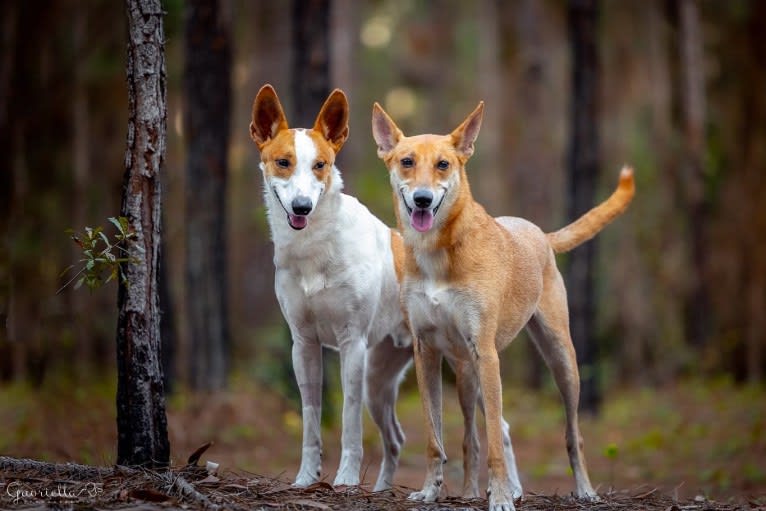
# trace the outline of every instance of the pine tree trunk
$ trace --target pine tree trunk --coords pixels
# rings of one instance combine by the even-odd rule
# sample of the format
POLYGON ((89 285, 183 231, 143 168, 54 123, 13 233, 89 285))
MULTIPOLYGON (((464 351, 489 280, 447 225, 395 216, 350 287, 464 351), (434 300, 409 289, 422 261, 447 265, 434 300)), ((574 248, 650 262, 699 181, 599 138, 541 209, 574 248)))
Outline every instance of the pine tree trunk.
POLYGON ((216 0, 194 0, 187 2, 185 12, 185 64, 184 78, 185 106, 184 113, 187 154, 186 172, 186 293, 191 362, 190 381, 192 387, 201 390, 217 390, 225 387, 229 361, 230 342, 228 328, 226 214, 226 190, 228 166, 227 152, 229 135, 231 91, 230 74, 231 62, 230 21, 223 2, 216 0))
POLYGON ((136 240, 126 245, 131 260, 121 267, 129 283, 119 285, 118 300, 117 354, 118 384, 117 393, 118 465, 165 466, 170 461, 161 364, 160 316, 158 292, 158 272, 161 232, 161 191, 159 173, 164 161, 166 137, 166 74, 164 56, 163 10, 159 0, 126 0, 128 24, 127 77, 129 105, 129 117, 121 215, 128 218, 130 232, 135 232, 136 240))
POLYGON ((290 119, 292 126, 311 127, 323 103, 330 91, 330 38, 329 34, 330 0, 309 0, 303 1, 293 0, 292 10, 293 30, 292 83, 291 89, 294 106, 294 112, 290 119))
POLYGON ((705 188, 703 162, 705 150, 705 120, 706 114, 702 30, 698 6, 695 0, 677 0, 679 23, 680 73, 681 82, 680 93, 685 150, 682 168, 683 186, 685 195, 691 257, 691 267, 689 287, 685 300, 685 330, 690 343, 696 347, 704 347, 710 334, 710 308, 705 277, 708 251, 706 242, 709 204, 705 197, 705 188))
MULTIPOLYGON (((593 207, 599 167, 598 113, 599 67, 597 47, 597 0, 570 0, 568 7, 569 32, 572 60, 572 83, 571 138, 568 158, 569 180, 568 218, 574 220, 593 207)), ((580 409, 590 413, 598 413, 601 400, 598 377, 598 353, 595 335, 595 309, 594 263, 596 259, 596 241, 591 241, 572 251, 569 257, 566 280, 570 312, 570 329, 579 361, 581 385, 580 409)))

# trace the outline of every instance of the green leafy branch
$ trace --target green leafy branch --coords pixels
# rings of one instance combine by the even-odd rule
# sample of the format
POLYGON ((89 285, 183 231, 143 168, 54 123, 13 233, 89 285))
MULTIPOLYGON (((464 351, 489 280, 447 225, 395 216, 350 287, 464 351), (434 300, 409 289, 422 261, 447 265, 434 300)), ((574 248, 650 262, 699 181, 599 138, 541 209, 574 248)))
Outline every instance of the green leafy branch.
MULTIPOLYGON (((119 277, 120 281, 125 285, 129 284, 127 278, 122 269, 121 263, 135 262, 135 258, 131 258, 124 244, 135 240, 137 236, 135 232, 130 231, 127 217, 109 217, 108 220, 116 227, 117 231, 112 240, 104 233, 104 228, 100 226, 94 228, 85 226, 84 232, 78 233, 71 229, 66 231, 74 242, 82 249, 83 258, 79 260, 82 265, 78 272, 65 283, 55 294, 61 293, 66 287, 75 282, 74 289, 78 289, 84 285, 93 290, 119 277)), ((77 265, 71 265, 60 274, 61 278, 77 265)), ((139 245, 134 245, 137 250, 144 253, 144 248, 139 245)))

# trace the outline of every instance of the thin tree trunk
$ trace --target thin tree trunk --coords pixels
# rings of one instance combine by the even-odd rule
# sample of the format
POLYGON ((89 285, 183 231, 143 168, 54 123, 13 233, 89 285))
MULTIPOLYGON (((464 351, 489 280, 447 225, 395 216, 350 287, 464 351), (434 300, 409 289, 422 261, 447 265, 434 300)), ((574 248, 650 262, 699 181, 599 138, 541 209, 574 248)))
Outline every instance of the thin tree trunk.
POLYGON ((678 7, 681 88, 680 93, 685 150, 685 158, 682 166, 689 234, 690 238, 690 252, 692 268, 685 306, 685 328, 688 339, 693 346, 700 347, 705 345, 710 333, 710 309, 705 280, 707 261, 706 230, 709 206, 705 196, 705 187, 703 171, 703 162, 705 146, 705 120, 706 116, 705 95, 705 83, 701 26, 698 6, 696 0, 678 0, 678 7))
POLYGON ((160 315, 158 293, 158 270, 161 235, 161 190, 159 173, 164 162, 166 137, 166 76, 164 52, 163 10, 159 0, 126 0, 128 24, 127 76, 129 107, 129 117, 121 215, 127 217, 130 231, 135 233, 136 239, 126 245, 131 260, 121 267, 129 283, 120 282, 118 295, 117 357, 118 379, 117 398, 118 464, 149 466, 166 466, 170 459, 161 364, 160 315))
MULTIPOLYGON (((568 7, 569 34, 572 58, 572 83, 571 138, 568 157, 569 181, 568 217, 573 220, 594 206, 594 195, 599 169, 598 109, 599 71, 597 44, 598 31, 597 27, 598 15, 597 0, 570 0, 568 7)), ((592 413, 598 413, 601 400, 598 376, 598 351, 595 337, 594 284, 594 263, 596 259, 596 244, 592 241, 572 251, 567 267, 567 282, 570 312, 570 329, 579 361, 581 385, 580 409, 592 413)))
POLYGON ((228 166, 227 154, 229 137, 231 91, 231 49, 230 18, 225 1, 211 0, 194 0, 186 3, 185 64, 184 80, 185 100, 185 133, 187 138, 186 221, 186 284, 187 318, 189 327, 191 368, 190 381, 193 388, 201 390, 218 390, 226 386, 230 347, 228 316, 226 190, 228 166))
POLYGON ((0 7, 0 18, 2 22, 2 35, 0 41, 0 154, 4 155, 8 163, 3 171, 0 171, 0 367, 0 381, 11 380, 14 370, 14 351, 8 331, 8 319, 10 315, 11 289, 11 275, 10 238, 9 234, 14 194, 14 173, 12 160, 14 155, 10 109, 10 95, 16 50, 17 6, 14 2, 4 2, 0 7))
POLYGON ((294 111, 290 123, 295 126, 311 127, 320 108, 330 91, 330 38, 329 34, 330 12, 330 0, 307 0, 303 1, 293 0, 292 9, 293 32, 292 79, 292 98, 294 105, 294 111))
MULTIPOLYGON (((80 229, 86 225, 86 192, 89 173, 89 107, 85 79, 85 58, 77 58, 74 63, 72 115, 72 142, 73 190, 71 203, 73 208, 73 225, 80 229)), ((87 374, 87 369, 93 362, 93 352, 89 335, 76 335, 76 365, 75 363, 76 377, 80 378, 87 374)), ((83 55, 86 49, 87 11, 83 9, 73 9, 74 21, 72 29, 74 51, 76 55, 83 55)), ((67 293, 71 316, 78 322, 88 317, 88 296, 77 292, 70 288, 67 293)), ((82 257, 80 250, 75 244, 71 244, 71 260, 75 261, 82 257)))
POLYGON ((501 152, 501 141, 503 130, 503 115, 506 105, 500 103, 505 96, 504 89, 505 85, 503 69, 500 64, 500 0, 483 0, 476 5, 477 14, 481 28, 479 32, 478 71, 482 78, 478 80, 479 94, 485 101, 492 101, 493 108, 484 116, 480 149, 481 161, 471 164, 476 168, 481 168, 482 179, 475 180, 482 204, 494 214, 507 214, 506 208, 508 196, 506 182, 507 167, 500 156, 501 152))

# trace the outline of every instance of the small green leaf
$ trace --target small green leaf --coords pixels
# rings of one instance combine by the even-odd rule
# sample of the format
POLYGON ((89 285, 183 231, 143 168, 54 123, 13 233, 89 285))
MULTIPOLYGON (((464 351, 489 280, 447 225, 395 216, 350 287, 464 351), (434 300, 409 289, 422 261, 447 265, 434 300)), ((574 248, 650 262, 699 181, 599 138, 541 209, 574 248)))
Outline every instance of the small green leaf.
MULTIPOLYGON (((114 217, 109 217, 108 219, 117 229, 120 234, 124 234, 124 229, 122 225, 121 221, 114 217)), ((121 219, 124 217, 120 217, 121 219)))
POLYGON ((83 284, 85 280, 85 276, 84 276, 77 280, 77 281, 74 287, 75 290, 79 289, 83 284))
POLYGON ((74 268, 74 265, 71 265, 66 268, 59 274, 59 278, 61 278, 62 277, 72 269, 74 268))
POLYGON ((95 259, 87 261, 86 266, 86 270, 89 271, 93 270, 93 269, 95 265, 95 259))
POLYGON ((616 458, 618 454, 618 447, 615 443, 611 443, 606 446, 604 450, 604 454, 608 459, 612 460, 616 458))

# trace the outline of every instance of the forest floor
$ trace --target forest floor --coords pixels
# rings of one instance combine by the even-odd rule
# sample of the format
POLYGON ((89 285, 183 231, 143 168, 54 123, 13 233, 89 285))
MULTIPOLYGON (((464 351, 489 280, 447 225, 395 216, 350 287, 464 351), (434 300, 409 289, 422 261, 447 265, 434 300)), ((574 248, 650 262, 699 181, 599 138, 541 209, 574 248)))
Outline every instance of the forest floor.
MULTIPOLYGON (((570 498, 573 484, 564 446, 564 417, 560 401, 552 388, 535 393, 519 388, 505 388, 505 414, 511 424, 514 446, 526 496, 519 509, 550 509, 766 509, 766 388, 755 386, 737 386, 725 381, 690 381, 659 389, 615 389, 607 394, 603 411, 597 418, 583 417, 581 426, 592 481, 603 498, 601 503, 585 505, 570 498)), ((219 472, 212 478, 201 469, 186 470, 185 477, 208 501, 233 509, 391 509, 486 508, 486 500, 466 501, 457 498, 462 484, 462 421, 453 388, 445 386, 445 446, 449 459, 445 469, 445 499, 436 507, 406 502, 407 493, 422 483, 424 472, 424 439, 419 399, 408 378, 398 409, 407 438, 393 492, 370 493, 380 458, 377 431, 367 417, 365 423, 364 484, 359 488, 331 488, 339 454, 338 425, 327 425, 324 432, 323 482, 308 490, 294 490, 288 485, 299 465, 301 424, 295 405, 252 382, 241 378, 233 380, 230 391, 200 396, 181 391, 169 399, 168 410, 173 466, 184 467, 188 456, 204 443, 213 442, 201 460, 220 464, 219 472)), ((0 455, 57 463, 70 462, 109 468, 114 462, 115 445, 114 388, 110 378, 101 383, 44 382, 40 389, 17 384, 0 387, 0 455)), ((63 472, 59 466, 47 475, 27 470, 0 469, 0 508, 44 508, 48 505, 82 510, 99 508, 164 509, 201 504, 155 475, 98 472, 98 477, 85 478, 63 472), (56 484, 80 493, 82 499, 45 498, 56 491, 56 484)))

